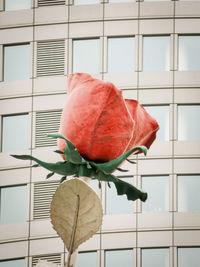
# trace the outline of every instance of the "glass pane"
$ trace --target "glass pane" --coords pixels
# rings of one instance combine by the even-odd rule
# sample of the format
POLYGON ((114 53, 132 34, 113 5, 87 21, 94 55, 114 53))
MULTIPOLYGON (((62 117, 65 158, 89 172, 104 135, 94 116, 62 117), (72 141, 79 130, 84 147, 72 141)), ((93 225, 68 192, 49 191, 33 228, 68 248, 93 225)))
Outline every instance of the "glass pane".
POLYGON ((123 267, 121 266, 129 267, 133 267, 133 250, 115 250, 111 251, 105 251, 105 267, 123 267))
POLYGON ((133 72, 135 69, 134 64, 135 66, 135 38, 133 37, 124 37, 122 38, 108 38, 108 72, 133 72))
POLYGON ((191 248, 178 248, 178 267, 199 267, 200 265, 200 247, 195 247, 191 248))
POLYGON ((73 73, 79 72, 83 72, 92 74, 99 73, 99 56, 100 58, 99 49, 100 51, 99 43, 99 39, 93 39, 89 40, 74 40, 73 43, 73 73))
POLYGON ((16 259, 14 260, 10 260, 0 261, 0 267, 24 267, 26 266, 25 259, 16 259))
POLYGON ((200 36, 179 36, 179 70, 183 71, 186 70, 200 70, 200 36))
POLYGON ((109 3, 119 3, 130 2, 134 2, 137 0, 109 0, 109 3))
POLYGON ((198 212, 200 211, 200 207, 199 202, 200 204, 200 193, 199 195, 200 187, 200 175, 179 175, 178 178, 178 211, 181 212, 198 212))
POLYGON ((142 212, 163 212, 168 211, 169 207, 169 177, 167 176, 145 176, 147 177, 142 177, 142 190, 148 193, 148 197, 147 201, 142 203, 142 212))
POLYGON ((168 1, 172 1, 170 0, 144 0, 144 2, 155 2, 168 1))
POLYGON ((29 79, 30 77, 30 45, 28 44, 24 44, 22 45, 18 45, 4 46, 4 81, 22 80, 29 79))
POLYGON ((157 133, 157 137, 155 141, 155 142, 160 141, 169 141, 169 106, 145 106, 145 108, 150 115, 157 120, 158 124, 159 124, 160 128, 157 133))
POLYGON ((74 5, 78 5, 93 4, 99 4, 100 2, 100 0, 74 0, 74 5))
POLYGON ((179 105, 178 108, 178 140, 199 140, 200 138, 200 123, 199 125, 200 117, 200 105, 179 105))
MULTIPOLYGON (((110 183, 111 189, 106 183, 106 213, 109 214, 122 214, 133 213, 134 209, 134 202, 132 201, 128 201, 126 196, 124 195, 117 195, 117 192, 114 184, 112 183, 110 183)), ((120 178, 120 180, 122 180, 133 185, 133 178, 120 178)))
POLYGON ((0 217, 0 223, 3 224, 10 224, 14 223, 25 222, 27 219, 27 187, 28 186, 24 185, 23 186, 19 186, 3 187, 1 189, 0 217))
POLYGON ((23 114, 25 115, 4 116, 3 117, 3 123, 2 144, 2 152, 6 152, 20 150, 24 150, 29 148, 29 118, 28 114, 23 114))
POLYGON ((152 37, 143 37, 143 71, 168 71, 170 68, 170 37, 168 36, 154 36, 152 37))
POLYGON ((96 193, 98 194, 100 189, 99 188, 99 184, 97 180, 96 179, 92 179, 94 180, 91 180, 89 184, 96 193))
POLYGON ((166 248, 161 248, 159 249, 142 249, 142 267, 151 267, 149 266, 158 267, 169 267, 169 250, 166 248))
POLYGON ((5 0, 5 11, 14 10, 30 9, 31 7, 31 0, 5 0))
POLYGON ((96 267, 97 265, 97 253, 95 252, 86 252, 82 253, 78 253, 77 262, 76 267, 96 267))

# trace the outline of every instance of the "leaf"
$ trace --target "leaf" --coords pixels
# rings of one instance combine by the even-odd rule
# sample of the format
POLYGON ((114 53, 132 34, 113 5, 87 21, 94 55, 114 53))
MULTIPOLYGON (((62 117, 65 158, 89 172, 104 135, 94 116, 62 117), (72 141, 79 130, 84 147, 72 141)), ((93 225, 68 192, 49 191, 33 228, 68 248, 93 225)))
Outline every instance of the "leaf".
POLYGON ((105 163, 98 163, 90 162, 90 164, 95 166, 98 169, 107 174, 109 174, 115 171, 116 169, 122 162, 126 160, 128 156, 129 156, 133 153, 139 150, 141 150, 146 156, 147 150, 148 149, 144 146, 141 146, 133 148, 122 155, 116 159, 113 160, 105 163))
POLYGON ((76 164, 80 164, 85 163, 85 161, 78 152, 78 151, 74 145, 72 144, 70 140, 69 140, 64 136, 60 134, 49 134, 48 136, 50 137, 64 139, 66 143, 65 145, 64 154, 65 157, 67 161, 71 161, 69 162, 76 164))
POLYGON ((32 167, 39 167, 41 165, 37 164, 33 164, 35 165, 32 165, 32 167))
POLYGON ((52 199, 50 215, 52 224, 54 228, 65 244, 68 250, 71 254, 77 249, 80 244, 87 240, 95 234, 98 230, 102 222, 102 218, 103 214, 102 210, 101 201, 97 195, 86 183, 76 178, 67 181, 61 184, 57 189, 52 199))
POLYGON ((50 171, 61 175, 65 175, 66 176, 75 174, 76 170, 76 165, 73 164, 69 162, 61 162, 61 161, 54 163, 48 163, 40 160, 32 156, 28 155, 10 155, 13 157, 18 159, 27 160, 32 160, 36 162, 41 166, 50 171))

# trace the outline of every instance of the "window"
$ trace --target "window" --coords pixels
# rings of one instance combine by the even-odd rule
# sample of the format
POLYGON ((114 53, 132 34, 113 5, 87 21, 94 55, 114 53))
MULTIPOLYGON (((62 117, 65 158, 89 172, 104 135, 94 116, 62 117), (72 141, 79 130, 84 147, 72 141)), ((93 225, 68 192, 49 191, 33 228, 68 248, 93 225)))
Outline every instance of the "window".
POLYGON ((30 9, 31 7, 31 0, 5 0, 5 11, 14 10, 30 9))
POLYGON ((146 249, 142 249, 142 267, 147 267, 151 266, 156 267, 169 267, 169 249, 165 248, 158 248, 148 249, 144 248, 146 249))
POLYGON ((124 2, 122 3, 127 2, 134 2, 137 0, 109 0, 109 3, 121 3, 124 2))
POLYGON ((163 212, 168 211, 169 207, 169 177, 167 176, 146 176, 142 177, 142 190, 148 193, 148 199, 147 201, 142 203, 142 212, 163 212))
POLYGON ((3 116, 2 121, 3 119, 2 144, 2 152, 7 152, 19 150, 24 150, 29 148, 29 115, 27 114, 22 114, 24 115, 3 116))
POLYGON ((74 0, 74 5, 79 5, 94 4, 99 4, 100 2, 100 0, 74 0))
POLYGON ((200 205, 199 207, 200 200, 200 196, 199 192, 200 188, 200 175, 178 175, 178 211, 181 212, 199 212, 200 210, 200 205))
POLYGON ((79 252, 78 255, 77 260, 76 267, 93 267, 97 266, 97 253, 95 252, 79 252))
POLYGON ((105 267, 120 267, 124 266, 128 267, 132 267, 134 266, 133 261, 133 250, 129 249, 125 250, 111 250, 105 251, 105 267))
POLYGON ((28 44, 23 44, 19 45, 8 45, 4 46, 4 81, 25 80, 30 78, 30 45, 28 44))
POLYGON ((199 122, 200 118, 200 105, 178 105, 178 140, 199 140, 200 138, 200 126, 199 122))
POLYGON ((146 36, 144 37, 143 38, 143 71, 168 71, 170 68, 170 37, 168 36, 146 36))
MULTIPOLYGON (((111 189, 106 183, 106 213, 109 214, 118 214, 133 213, 134 207, 133 201, 128 201, 126 196, 124 195, 117 195, 117 192, 114 184, 112 183, 110 183, 111 189)), ((133 178, 119 178, 119 179, 131 184, 133 184, 133 178)))
POLYGON ((123 37, 121 38, 108 38, 108 72, 133 72, 135 69, 135 38, 133 37, 123 37))
POLYGON ((27 186, 25 185, 22 185, 18 186, 0 187, 0 223, 3 224, 10 224, 24 222, 27 220, 27 186))
POLYGON ((183 248, 178 248, 178 267, 199 267, 200 265, 200 247, 192 247, 188 248, 187 247, 183 248))
POLYGON ((99 43, 99 39, 88 39, 86 40, 74 40, 73 43, 73 73, 79 72, 83 72, 92 74, 99 73, 100 69, 99 62, 100 55, 99 50, 100 48, 99 43))
POLYGON ((0 267, 25 267, 26 265, 25 259, 14 259, 12 260, 6 260, 0 261, 0 267))
POLYGON ((160 128, 157 133, 157 137, 155 141, 155 142, 160 141, 169 141, 169 106, 145 106, 145 108, 150 115, 157 120, 158 124, 159 124, 160 128))
POLYGON ((191 71, 200 70, 200 36, 179 36, 179 67, 178 67, 180 71, 184 71, 191 70, 191 71))

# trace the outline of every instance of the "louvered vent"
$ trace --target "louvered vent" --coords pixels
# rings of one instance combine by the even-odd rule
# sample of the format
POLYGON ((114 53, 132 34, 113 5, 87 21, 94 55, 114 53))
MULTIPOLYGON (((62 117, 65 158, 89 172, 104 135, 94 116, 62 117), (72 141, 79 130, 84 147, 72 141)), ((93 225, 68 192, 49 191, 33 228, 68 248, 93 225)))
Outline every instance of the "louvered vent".
POLYGON ((36 147, 53 146, 54 146, 57 144, 57 140, 53 138, 47 137, 47 134, 58 133, 60 121, 61 113, 63 111, 59 110, 58 110, 56 111, 40 112, 36 112, 36 126, 35 145, 36 147))
POLYGON ((37 45, 37 76, 43 76, 60 75, 64 75, 64 63, 65 45, 64 40, 56 40, 54 41, 50 41, 38 42, 37 45))
POLYGON ((38 0, 38 5, 39 7, 43 6, 47 6, 60 5, 65 5, 65 0, 38 0))
POLYGON ((57 187, 58 187, 59 183, 58 181, 54 181, 56 182, 51 182, 35 183, 34 186, 34 207, 33 218, 34 220, 38 219, 42 219, 49 218, 50 206, 52 199, 52 197, 55 192, 57 187))
POLYGON ((55 263, 61 265, 61 254, 56 254, 52 255, 46 255, 36 256, 32 257, 32 267, 35 267, 39 260, 46 260, 46 261, 55 263))

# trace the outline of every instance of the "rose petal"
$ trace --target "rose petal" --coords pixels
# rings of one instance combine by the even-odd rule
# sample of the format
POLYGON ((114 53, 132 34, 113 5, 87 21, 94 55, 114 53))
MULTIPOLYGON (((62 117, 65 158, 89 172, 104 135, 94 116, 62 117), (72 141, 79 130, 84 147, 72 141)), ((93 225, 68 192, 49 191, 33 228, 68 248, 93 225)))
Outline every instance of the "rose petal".
POLYGON ((142 105, 140 105, 138 101, 134 100, 126 99, 125 101, 128 108, 132 117, 135 122, 135 124, 134 133, 132 138, 127 149, 128 150, 136 146, 140 146, 143 145, 149 148, 155 139, 156 137, 156 133, 159 128, 159 126, 156 120, 149 115, 142 105))
MULTIPOLYGON (((122 97, 122 92, 115 87, 112 83, 102 81, 97 79, 93 79, 89 74, 71 74, 68 79, 69 80, 68 89, 69 93, 66 102, 61 118, 61 123, 59 132, 71 141, 75 145, 82 156, 92 160, 109 161, 116 158, 125 152, 133 135, 134 126, 134 122, 122 97)), ((59 139, 58 144, 59 149, 63 151, 65 143, 63 140, 59 139)))

